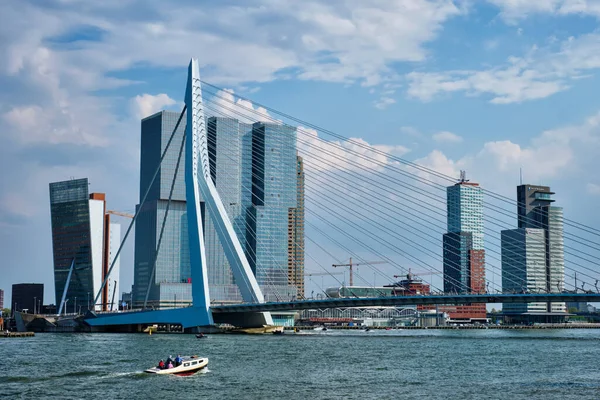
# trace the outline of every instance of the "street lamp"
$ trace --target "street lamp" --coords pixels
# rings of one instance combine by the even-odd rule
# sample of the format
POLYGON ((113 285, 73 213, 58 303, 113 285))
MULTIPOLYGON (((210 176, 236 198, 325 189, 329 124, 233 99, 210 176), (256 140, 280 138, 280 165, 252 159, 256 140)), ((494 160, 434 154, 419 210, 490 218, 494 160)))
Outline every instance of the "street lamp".
POLYGON ((36 314, 36 307, 37 301, 37 297, 34 296, 34 302, 33 313, 36 314))
POLYGON ((67 304, 69 300, 70 299, 66 299, 64 302, 64 309, 65 307, 64 315, 68 314, 67 313, 67 304))

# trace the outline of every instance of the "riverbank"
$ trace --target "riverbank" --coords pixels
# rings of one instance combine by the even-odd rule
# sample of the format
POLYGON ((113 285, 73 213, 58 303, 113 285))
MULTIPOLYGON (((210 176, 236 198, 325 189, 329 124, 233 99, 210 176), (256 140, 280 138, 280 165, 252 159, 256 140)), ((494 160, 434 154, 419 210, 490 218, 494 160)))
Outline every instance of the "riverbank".
MULTIPOLYGON (((442 330, 447 330, 460 329, 464 330, 485 329, 501 329, 505 330, 514 329, 600 329, 600 323, 565 323, 561 324, 547 324, 525 325, 474 325, 452 326, 439 326, 427 327, 405 326, 401 326, 393 328, 388 327, 376 326, 367 327, 365 326, 326 326, 328 330, 364 330, 368 328, 370 330, 388 330, 392 329, 413 330, 425 330, 429 329, 442 330)), ((318 326, 296 326, 294 327, 286 327, 285 330, 293 331, 294 330, 313 330, 318 326)))

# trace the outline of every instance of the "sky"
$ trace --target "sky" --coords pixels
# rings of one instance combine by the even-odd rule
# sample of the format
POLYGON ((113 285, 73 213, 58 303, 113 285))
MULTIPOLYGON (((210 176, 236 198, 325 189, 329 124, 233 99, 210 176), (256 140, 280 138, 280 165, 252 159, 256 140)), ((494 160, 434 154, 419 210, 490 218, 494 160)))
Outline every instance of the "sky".
MULTIPOLYGON (((402 150, 402 157, 455 177, 461 168, 487 188, 513 198, 521 167, 525 182, 552 186, 567 218, 598 227, 596 207, 600 198, 597 154, 600 146, 600 0, 264 0, 182 1, 108 0, 97 2, 74 0, 6 0, 0 3, 0 220, 0 288, 5 290, 5 305, 10 304, 11 284, 27 282, 45 283, 45 303, 54 302, 53 270, 48 183, 72 178, 89 177, 91 191, 107 193, 108 209, 132 212, 138 199, 140 119, 161 109, 181 109, 189 58, 197 56, 204 80, 347 137, 360 138, 370 144, 402 150)), ((133 254, 129 247, 121 260, 123 291, 133 282, 133 254)))

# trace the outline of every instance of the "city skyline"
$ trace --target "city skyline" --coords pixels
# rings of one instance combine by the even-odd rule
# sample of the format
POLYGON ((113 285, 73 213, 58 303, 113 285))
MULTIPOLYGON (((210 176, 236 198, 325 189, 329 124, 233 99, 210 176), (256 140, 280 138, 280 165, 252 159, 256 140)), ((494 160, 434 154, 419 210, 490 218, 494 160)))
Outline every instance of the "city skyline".
MULTIPOLYGON (((95 186, 110 194, 115 209, 131 212, 137 196, 139 157, 139 119, 165 107, 180 108, 181 96, 177 81, 185 74, 181 67, 190 54, 201 54, 204 79, 256 101, 282 109, 347 136, 358 138, 455 177, 464 168, 488 189, 511 198, 522 167, 525 180, 550 185, 561 195, 560 201, 571 219, 598 225, 597 217, 591 213, 600 192, 595 170, 600 102, 591 94, 598 83, 596 63, 583 63, 598 39, 595 27, 597 15, 589 7, 571 11, 556 5, 544 9, 500 1, 443 3, 415 1, 420 6, 405 12, 391 4, 377 7, 364 3, 365 13, 352 14, 347 2, 334 9, 324 2, 311 1, 306 7, 348 28, 345 34, 328 29, 328 23, 303 19, 281 8, 263 9, 255 4, 246 6, 250 13, 242 19, 230 4, 206 5, 214 16, 238 15, 237 24, 223 26, 227 18, 213 20, 183 27, 178 18, 193 14, 194 8, 182 3, 176 16, 156 13, 162 33, 155 43, 151 36, 138 37, 132 46, 130 31, 142 32, 154 23, 144 13, 127 26, 111 19, 132 11, 122 4, 111 10, 98 3, 81 12, 88 25, 75 21, 67 3, 52 7, 26 2, 8 2, 4 11, 7 32, 20 32, 19 21, 31 21, 32 36, 27 38, 14 34, 3 36, 1 80, 8 82, 0 100, 0 124, 6 140, 0 159, 8 172, 1 181, 0 212, 3 252, 9 265, 25 265, 47 285, 53 279, 47 267, 51 259, 50 230, 45 185, 74 176, 87 176, 95 186), (421 20, 388 49, 377 38, 401 35, 393 21, 408 20, 421 20), (243 65, 235 61, 240 49, 256 49, 243 65), (201 38, 209 32, 216 38, 220 51, 201 38), (287 20, 286 25, 261 23, 265 17, 273 21, 287 20), (305 35, 315 41, 293 41, 295 35, 305 35), (37 243, 38 251, 28 252, 29 242, 37 243), (281 37, 285 45, 265 39, 281 37), (367 26, 380 29, 369 36, 367 26)), ((5 273, 4 289, 10 297, 10 284, 30 280, 19 268, 11 268, 5 273)), ((132 258, 129 245, 123 258, 132 258)))

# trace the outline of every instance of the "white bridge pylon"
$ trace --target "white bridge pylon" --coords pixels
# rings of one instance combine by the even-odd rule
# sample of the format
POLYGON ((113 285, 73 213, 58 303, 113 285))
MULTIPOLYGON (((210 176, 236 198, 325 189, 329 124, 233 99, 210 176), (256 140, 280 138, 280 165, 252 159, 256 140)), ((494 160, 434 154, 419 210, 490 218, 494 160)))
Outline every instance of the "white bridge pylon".
MULTIPOLYGON (((185 101, 187 112, 185 174, 187 218, 188 224, 191 269, 192 273, 192 294, 194 307, 205 309, 211 324, 212 318, 208 281, 206 256, 199 194, 201 194, 206 206, 204 210, 209 210, 211 218, 240 291, 243 300, 248 303, 264 303, 264 298, 257 281, 251 269, 241 245, 210 175, 206 125, 202 98, 199 68, 197 59, 192 58, 189 65, 185 101)), ((263 312, 264 324, 273 326, 273 321, 269 312, 263 312)))

